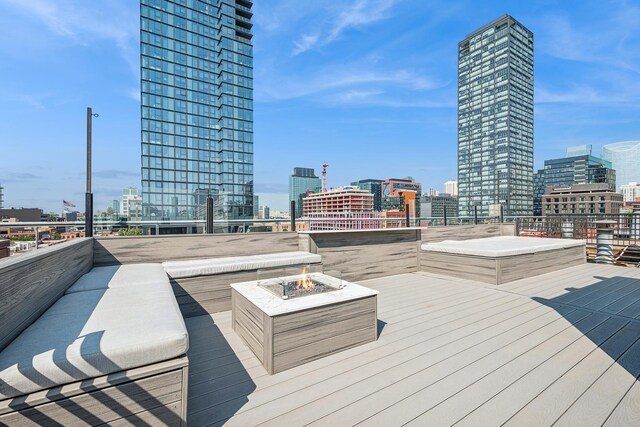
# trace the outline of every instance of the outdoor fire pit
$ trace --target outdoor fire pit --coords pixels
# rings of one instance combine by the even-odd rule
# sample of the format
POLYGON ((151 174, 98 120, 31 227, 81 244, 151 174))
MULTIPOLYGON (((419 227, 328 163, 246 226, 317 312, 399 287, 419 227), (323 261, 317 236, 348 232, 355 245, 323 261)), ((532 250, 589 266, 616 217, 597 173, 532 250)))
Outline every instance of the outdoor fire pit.
POLYGON ((281 299, 285 299, 296 298, 311 295, 334 291, 343 288, 344 284, 340 283, 337 287, 321 281, 318 276, 314 277, 303 273, 302 277, 298 276, 258 281, 258 285, 281 299))
POLYGON ((271 375, 291 368, 377 339, 377 291, 321 273, 310 273, 271 278, 250 282, 232 284, 232 311, 234 331, 242 338, 271 375))

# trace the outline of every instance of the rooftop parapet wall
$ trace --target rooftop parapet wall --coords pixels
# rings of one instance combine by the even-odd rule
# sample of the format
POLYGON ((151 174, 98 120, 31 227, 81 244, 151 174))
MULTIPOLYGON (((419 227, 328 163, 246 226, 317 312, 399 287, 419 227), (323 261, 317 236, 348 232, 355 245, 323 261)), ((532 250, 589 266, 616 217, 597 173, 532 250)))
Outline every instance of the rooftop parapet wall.
POLYGON ((96 238, 94 242, 94 266, 140 263, 160 263, 166 261, 199 259, 251 255, 294 251, 298 251, 298 240, 297 233, 238 233, 202 235, 143 236, 96 238))
POLYGON ((79 238, 71 241, 35 251, 31 253, 0 260, 0 351, 5 347, 55 302, 81 276, 91 269, 93 263, 92 238, 79 238))

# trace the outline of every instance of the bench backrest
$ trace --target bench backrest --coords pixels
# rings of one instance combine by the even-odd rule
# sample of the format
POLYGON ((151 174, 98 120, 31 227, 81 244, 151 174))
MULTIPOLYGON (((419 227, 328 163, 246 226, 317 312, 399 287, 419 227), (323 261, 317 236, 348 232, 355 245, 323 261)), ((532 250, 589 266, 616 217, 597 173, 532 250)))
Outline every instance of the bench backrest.
POLYGON ((515 235, 515 229, 514 224, 480 224, 476 225, 462 225, 443 227, 445 226, 433 227, 428 227, 422 231, 422 241, 425 243, 434 243, 446 240, 465 240, 482 238, 500 236, 511 236, 515 235))
POLYGON ((294 232, 285 233, 238 233, 203 235, 144 236, 95 238, 94 247, 94 266, 138 263, 155 263, 167 261, 253 255, 271 253, 295 251, 299 250, 298 234, 294 232))
POLYGON ((0 351, 4 348, 18 335, 32 323, 58 299, 62 296, 69 286, 92 268, 93 259, 93 243, 91 238, 79 238, 50 247, 36 250, 32 252, 0 260, 0 351))

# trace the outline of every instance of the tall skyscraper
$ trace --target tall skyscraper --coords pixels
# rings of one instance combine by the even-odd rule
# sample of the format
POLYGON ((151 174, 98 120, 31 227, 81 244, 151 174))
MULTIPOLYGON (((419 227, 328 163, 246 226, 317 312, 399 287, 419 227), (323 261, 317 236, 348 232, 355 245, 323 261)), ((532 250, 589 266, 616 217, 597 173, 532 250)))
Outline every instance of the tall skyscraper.
POLYGON ((4 206, 4 188, 1 184, 0 186, 0 208, 1 210, 4 206))
POLYGON ((224 219, 251 219, 253 214, 253 108, 252 0, 141 0, 142 178, 143 216, 147 220, 204 219, 206 196, 224 197, 224 209, 216 211, 224 219))
POLYGON ((303 213, 303 198, 305 198, 309 192, 314 193, 319 192, 322 186, 320 178, 316 176, 313 168, 309 168, 295 167, 292 174, 289 177, 289 201, 295 201, 296 205, 295 217, 302 217, 303 213))
POLYGON ((602 158, 611 162, 613 167, 616 171, 616 177, 617 189, 620 190, 622 186, 634 182, 640 182, 640 141, 626 141, 604 145, 602 152, 602 158))
POLYGON ((487 216, 492 205, 503 205, 505 216, 522 215, 532 215, 533 204, 533 33, 509 15, 504 15, 468 35, 458 46, 458 165, 459 215, 463 217, 472 216, 477 205, 479 215, 487 216))

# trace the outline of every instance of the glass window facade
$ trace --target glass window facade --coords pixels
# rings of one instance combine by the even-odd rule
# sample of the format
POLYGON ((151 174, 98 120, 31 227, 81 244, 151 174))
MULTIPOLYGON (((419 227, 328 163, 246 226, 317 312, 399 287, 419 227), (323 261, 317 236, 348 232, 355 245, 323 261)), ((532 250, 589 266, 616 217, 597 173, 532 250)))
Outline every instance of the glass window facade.
POLYGON ((366 190, 370 192, 374 195, 374 211, 378 212, 382 211, 382 186, 383 180, 373 179, 365 179, 363 180, 351 182, 351 185, 357 186, 361 189, 366 190))
POLYGON ((295 201, 296 205, 296 210, 295 214, 298 218, 303 216, 303 199, 307 196, 307 192, 318 193, 321 189, 321 179, 315 175, 315 172, 313 168, 306 168, 296 167, 293 172, 289 177, 289 201, 295 201))
POLYGON ((205 219, 207 194, 214 195, 216 216, 221 219, 240 219, 253 217, 253 60, 251 12, 252 2, 245 0, 141 0, 141 65, 142 189, 144 219, 179 220, 205 219))
POLYGON ((606 184, 611 191, 615 191, 616 185, 616 172, 612 167, 611 162, 589 155, 583 155, 557 159, 545 160, 544 169, 538 171, 534 178, 534 215, 538 216, 542 215, 542 199, 548 187, 552 187, 571 186, 581 184, 595 184, 599 183, 606 184))
POLYGON ((606 145, 603 147, 602 154, 603 159, 610 161, 613 167, 616 171, 616 175, 617 191, 621 190, 622 185, 626 185, 632 182, 640 182, 640 141, 626 141, 606 145))
POLYGON ((533 204, 533 34, 513 18, 506 15, 468 35, 459 45, 458 76, 458 161, 459 216, 472 216, 476 205, 480 216, 487 216, 491 205, 504 205, 504 215, 532 215, 533 204))

